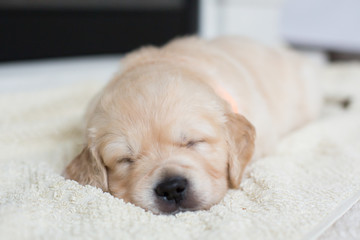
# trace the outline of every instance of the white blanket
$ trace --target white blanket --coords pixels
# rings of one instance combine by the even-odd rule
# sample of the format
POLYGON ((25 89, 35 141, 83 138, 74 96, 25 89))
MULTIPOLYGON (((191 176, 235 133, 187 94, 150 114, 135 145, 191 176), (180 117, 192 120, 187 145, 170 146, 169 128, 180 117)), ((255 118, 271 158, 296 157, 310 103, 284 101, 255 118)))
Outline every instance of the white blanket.
POLYGON ((94 187, 80 185, 76 182, 64 179, 61 174, 65 166, 82 148, 83 114, 87 103, 103 84, 86 82, 78 84, 68 84, 62 88, 48 89, 17 94, 0 93, 0 239, 179 239, 299 239, 317 236, 323 230, 322 226, 341 208, 350 207, 360 190, 360 65, 355 64, 348 67, 330 67, 323 76, 327 95, 335 99, 350 96, 353 102, 347 110, 328 105, 321 119, 295 131, 282 141, 274 155, 252 162, 248 167, 240 190, 230 190, 223 201, 208 211, 186 212, 174 216, 156 215, 116 198, 94 187))

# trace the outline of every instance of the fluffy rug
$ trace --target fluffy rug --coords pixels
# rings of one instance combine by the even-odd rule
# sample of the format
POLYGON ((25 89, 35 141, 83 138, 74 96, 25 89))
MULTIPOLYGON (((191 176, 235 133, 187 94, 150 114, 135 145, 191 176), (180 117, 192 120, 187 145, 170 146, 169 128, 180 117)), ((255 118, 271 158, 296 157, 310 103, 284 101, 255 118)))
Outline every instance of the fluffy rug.
POLYGON ((34 91, 18 94, 0 93, 0 239, 227 239, 300 239, 319 235, 325 228, 318 228, 342 208, 351 207, 349 201, 360 192, 360 65, 355 64, 343 66, 332 66, 327 68, 323 76, 323 81, 328 102, 321 119, 297 130, 282 140, 275 154, 252 162, 248 167, 240 190, 230 190, 221 203, 206 211, 180 213, 174 216, 154 215, 90 186, 81 186, 76 182, 64 179, 61 174, 67 163, 79 152, 82 145, 83 120, 82 116, 88 101, 100 88, 102 84, 85 82, 80 84, 69 84, 61 88, 34 91), (346 109, 342 109, 338 102, 347 96, 352 102, 346 109))

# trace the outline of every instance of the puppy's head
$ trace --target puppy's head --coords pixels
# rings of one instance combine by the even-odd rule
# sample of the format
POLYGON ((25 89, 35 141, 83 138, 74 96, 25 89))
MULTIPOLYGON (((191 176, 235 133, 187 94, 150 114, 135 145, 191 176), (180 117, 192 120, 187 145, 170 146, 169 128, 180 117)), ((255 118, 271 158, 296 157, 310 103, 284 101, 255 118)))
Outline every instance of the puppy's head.
POLYGON ((159 64, 155 66, 143 66, 135 70, 126 72, 109 84, 93 107, 89 117, 87 138, 88 142, 84 149, 69 165, 66 170, 67 177, 76 180, 82 184, 88 184, 99 187, 115 196, 156 213, 175 213, 179 211, 207 209, 221 200, 229 187, 238 188, 244 167, 253 154, 255 129, 243 116, 231 112, 230 107, 206 84, 192 74, 159 64))

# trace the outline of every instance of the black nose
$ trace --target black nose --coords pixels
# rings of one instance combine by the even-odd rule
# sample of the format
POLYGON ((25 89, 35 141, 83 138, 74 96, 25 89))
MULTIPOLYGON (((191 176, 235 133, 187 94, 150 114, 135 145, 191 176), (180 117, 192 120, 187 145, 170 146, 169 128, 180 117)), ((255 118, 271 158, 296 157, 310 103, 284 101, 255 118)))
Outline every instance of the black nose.
POLYGON ((160 197, 167 201, 174 201, 178 203, 185 198, 184 197, 187 187, 188 183, 186 179, 182 177, 170 177, 172 178, 167 178, 165 179, 157 185, 155 189, 155 193, 160 197))

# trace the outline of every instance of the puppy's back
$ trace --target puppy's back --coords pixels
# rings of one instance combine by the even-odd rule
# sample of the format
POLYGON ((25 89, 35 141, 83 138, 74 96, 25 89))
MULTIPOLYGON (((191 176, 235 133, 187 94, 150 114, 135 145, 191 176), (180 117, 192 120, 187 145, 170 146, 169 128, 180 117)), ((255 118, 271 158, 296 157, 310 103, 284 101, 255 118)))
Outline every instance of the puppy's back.
POLYGON ((245 67, 251 74, 258 90, 264 98, 270 113, 278 130, 280 136, 302 125, 306 122, 314 119, 319 115, 321 104, 321 95, 317 78, 318 70, 315 64, 296 53, 284 48, 270 48, 247 39, 236 37, 224 37, 213 40, 212 44, 234 58, 237 62, 245 67))

